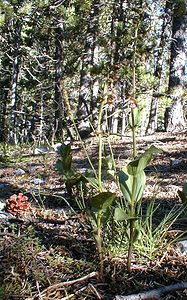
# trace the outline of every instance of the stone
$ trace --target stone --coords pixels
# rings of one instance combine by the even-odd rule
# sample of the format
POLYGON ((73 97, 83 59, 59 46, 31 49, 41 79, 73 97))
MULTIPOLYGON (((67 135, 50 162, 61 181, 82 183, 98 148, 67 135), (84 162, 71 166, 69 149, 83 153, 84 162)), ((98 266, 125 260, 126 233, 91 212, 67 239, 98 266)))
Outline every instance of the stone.
POLYGON ((25 174, 26 173, 23 169, 19 168, 20 169, 16 169, 14 173, 16 177, 17 176, 21 176, 25 174))
POLYGON ((7 187, 11 185, 8 183, 0 183, 0 189, 6 188, 7 187))
POLYGON ((35 185, 39 185, 44 183, 44 180, 39 178, 36 178, 31 181, 31 182, 35 184, 35 185))
POLYGON ((0 202, 0 210, 3 211, 1 210, 5 209, 6 205, 7 204, 1 201, 0 202))
POLYGON ((53 145, 53 148, 55 152, 59 152, 60 148, 62 145, 62 143, 57 143, 53 145))
POLYGON ((34 153, 36 155, 43 154, 47 154, 49 151, 50 150, 46 147, 37 147, 39 148, 35 148, 34 153))
POLYGON ((185 255, 187 255, 187 238, 186 240, 182 240, 178 242, 178 245, 182 254, 185 255))

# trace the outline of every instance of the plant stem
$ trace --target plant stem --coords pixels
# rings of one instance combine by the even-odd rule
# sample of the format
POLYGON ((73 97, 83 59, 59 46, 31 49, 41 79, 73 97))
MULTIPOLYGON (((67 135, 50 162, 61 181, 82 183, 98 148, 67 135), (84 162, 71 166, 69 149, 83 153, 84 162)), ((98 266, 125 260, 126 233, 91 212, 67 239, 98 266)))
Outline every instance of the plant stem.
POLYGON ((78 131, 77 126, 73 118, 71 119, 76 133, 78 137, 80 142, 81 142, 82 147, 86 155, 86 156, 91 168, 92 168, 93 171, 96 179, 98 178, 97 173, 92 163, 88 153, 85 145, 78 131))
MULTIPOLYGON (((135 218, 134 220, 135 215, 133 214, 135 214, 134 209, 135 211, 135 199, 134 195, 135 189, 134 182, 133 180, 132 195, 130 207, 130 231, 129 244, 127 260, 127 269, 129 273, 131 270, 131 262, 133 246, 134 238, 134 228, 135 218)), ((138 25, 135 30, 134 40, 133 55, 133 64, 132 73, 133 71, 132 77, 132 81, 133 91, 132 96, 134 100, 136 97, 136 51, 137 43, 138 29, 138 25)), ((133 154, 133 158, 135 159, 137 155, 136 136, 136 129, 134 117, 134 108, 131 108, 132 126, 132 138, 133 154)))
POLYGON ((133 153, 133 158, 135 159, 137 155, 137 151, 136 140, 136 128, 134 120, 134 109, 131 109, 132 125, 132 137, 133 153))
MULTIPOLYGON (((133 74, 132 75, 132 81, 133 91, 132 96, 134 100, 136 97, 136 53, 137 41, 138 29, 138 25, 137 28, 135 30, 134 41, 133 56, 133 60, 132 65, 133 63, 132 70, 133 74)), ((136 128, 134 120, 134 110, 135 109, 131 108, 132 126, 132 132, 133 150, 133 157, 134 159, 137 155, 136 138, 136 128)))
POLYGON ((102 189, 102 135, 103 134, 99 133, 99 142, 98 157, 98 178, 99 190, 101 193, 102 189))
POLYGON ((127 262, 127 271, 130 272, 131 270, 131 264, 132 252, 133 248, 134 234, 134 220, 130 220, 130 238, 128 251, 127 262))
POLYGON ((135 210, 136 202, 135 198, 136 188, 135 180, 133 180, 132 191, 131 201, 130 206, 130 221, 129 219, 130 224, 130 228, 129 245, 127 259, 127 271, 130 272, 131 270, 131 261, 133 248, 134 238, 134 233, 135 215, 135 210))
POLYGON ((69 117, 72 122, 75 131, 78 138, 81 143, 83 149, 86 155, 88 161, 94 173, 96 179, 98 179, 97 173, 92 163, 88 153, 85 145, 80 135, 76 124, 74 118, 74 116, 71 109, 69 100, 68 95, 65 88, 64 83, 62 80, 62 91, 64 99, 64 103, 65 103, 68 114, 69 117))
POLYGON ((102 146, 103 142, 102 135, 102 130, 101 126, 102 120, 103 108, 106 101, 105 102, 107 95, 107 84, 105 81, 104 90, 104 98, 101 103, 99 111, 98 120, 98 124, 97 128, 99 140, 98 155, 98 178, 99 190, 102 191, 102 146))
POLYGON ((103 261, 102 244, 102 234, 101 223, 102 211, 100 210, 98 210, 97 219, 97 233, 96 240, 98 253, 99 257, 100 264, 100 268, 101 278, 103 275, 103 261))

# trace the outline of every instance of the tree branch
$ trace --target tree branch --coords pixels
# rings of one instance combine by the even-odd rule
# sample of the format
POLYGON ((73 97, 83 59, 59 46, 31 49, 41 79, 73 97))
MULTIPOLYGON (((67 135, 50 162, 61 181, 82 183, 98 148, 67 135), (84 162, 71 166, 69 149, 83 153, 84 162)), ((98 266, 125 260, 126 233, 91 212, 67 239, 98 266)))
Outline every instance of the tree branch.
POLYGON ((149 291, 142 292, 138 294, 136 294, 125 296, 117 296, 112 300, 157 300, 161 299, 161 296, 168 294, 172 292, 187 289, 187 282, 182 282, 175 284, 167 286, 166 286, 156 289, 149 291))

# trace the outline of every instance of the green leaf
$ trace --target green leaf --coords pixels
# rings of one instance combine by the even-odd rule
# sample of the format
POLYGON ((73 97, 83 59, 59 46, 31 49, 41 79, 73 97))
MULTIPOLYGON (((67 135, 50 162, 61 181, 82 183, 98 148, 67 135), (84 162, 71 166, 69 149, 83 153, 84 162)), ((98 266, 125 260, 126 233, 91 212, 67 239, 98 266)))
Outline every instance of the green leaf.
POLYGON ((144 153, 134 160, 128 164, 127 169, 129 174, 134 175, 135 175, 140 172, 142 172, 149 164, 152 158, 153 154, 160 153, 163 151, 159 149, 153 145, 148 149, 144 152, 144 153))
POLYGON ((81 180, 85 178, 79 173, 78 173, 76 174, 75 175, 71 177, 66 180, 66 184, 68 187, 72 187, 77 184, 81 181, 83 181, 81 180))
POLYGON ((133 125, 134 125, 134 127, 137 127, 140 121, 141 109, 140 111, 137 107, 133 109, 134 124, 133 124, 132 119, 132 112, 129 116, 129 124, 132 129, 133 125))
POLYGON ((123 195, 128 202, 131 202, 132 196, 133 177, 134 176, 132 176, 125 172, 125 168, 124 167, 124 172, 122 169, 119 173, 119 181, 121 190, 123 194, 123 195))
POLYGON ((123 221, 127 219, 128 217, 126 213, 125 214, 124 210, 118 207, 116 209, 115 207, 114 218, 116 221, 123 221))
POLYGON ((183 192, 186 196, 187 198, 187 183, 184 183, 183 188, 183 192))
POLYGON ((178 189, 178 194, 184 204, 187 200, 187 198, 184 192, 179 190, 178 189))
POLYGON ((71 154, 71 144, 69 143, 67 144, 62 144, 59 150, 60 155, 62 158, 63 159, 71 154))
POLYGON ((115 179, 115 171, 113 170, 108 170, 107 173, 109 175, 114 179, 115 179))
POLYGON ((183 189, 181 192, 179 189, 178 194, 184 204, 187 203, 187 183, 184 183, 183 188, 183 189))
POLYGON ((62 160, 63 166, 65 171, 69 171, 67 170, 71 169, 72 165, 72 156, 67 156, 66 158, 62 160))
POLYGON ((56 161, 58 162, 55 163, 55 169, 62 175, 64 175, 65 171, 64 170, 62 161, 60 159, 56 161))
POLYGON ((111 155, 107 155, 109 156, 103 158, 103 162, 104 164, 108 169, 109 170, 113 170, 114 168, 114 161, 111 155))
POLYGON ((142 198, 145 186, 146 180, 145 174, 144 171, 140 172, 136 175, 134 175, 128 174, 127 169, 128 168, 122 168, 124 169, 119 172, 119 181, 121 190, 125 199, 130 203, 133 201, 137 202, 142 198))
POLYGON ((62 144, 59 151, 60 152, 61 160, 58 160, 56 165, 58 166, 56 167, 60 169, 62 173, 66 173, 67 172, 71 169, 72 169, 72 161, 71 148, 71 144, 69 143, 67 144, 62 144), (61 164, 58 162, 61 161, 61 164))
POLYGON ((85 177, 88 183, 90 183, 90 184, 93 188, 98 189, 99 188, 99 184, 97 179, 88 177, 85 177))
POLYGON ((92 207, 98 210, 102 210, 104 211, 111 205, 114 200, 116 196, 116 194, 111 192, 102 192, 100 193, 95 196, 91 198, 91 203, 92 207))
POLYGON ((149 154, 158 154, 163 152, 162 149, 160 149, 156 147, 153 145, 151 145, 151 147, 145 151, 143 155, 146 154, 144 155, 149 154))

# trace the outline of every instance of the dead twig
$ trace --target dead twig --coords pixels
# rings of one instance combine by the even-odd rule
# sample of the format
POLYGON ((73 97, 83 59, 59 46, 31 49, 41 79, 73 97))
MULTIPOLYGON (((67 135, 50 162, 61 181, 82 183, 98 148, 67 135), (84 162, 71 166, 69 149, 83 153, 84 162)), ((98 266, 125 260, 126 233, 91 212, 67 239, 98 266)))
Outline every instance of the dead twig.
POLYGON ((96 297, 96 299, 100 300, 103 298, 101 296, 94 286, 90 283, 89 286, 90 289, 92 290, 96 297))
POLYGON ((82 292, 87 289, 87 285, 86 287, 84 287, 80 289, 73 294, 71 294, 67 296, 60 299, 61 300, 68 300, 72 298, 76 295, 80 294, 82 292))
POLYGON ((17 236, 13 233, 7 232, 0 232, 0 237, 3 236, 15 237, 17 236))
POLYGON ((138 294, 129 295, 125 296, 117 296, 112 300, 154 300, 161 299, 161 296, 168 294, 172 292, 182 290, 187 289, 187 282, 182 282, 175 284, 167 286, 166 286, 156 289, 149 291, 142 292, 138 294))
POLYGON ((67 219, 61 220, 54 219, 53 221, 53 219, 37 218, 24 218, 26 219, 20 218, 10 218, 7 220, 11 223, 17 223, 26 224, 31 225, 29 224, 45 223, 53 224, 57 225, 55 224, 61 225, 65 223, 67 219))
POLYGON ((94 277, 98 277, 98 272, 93 272, 89 274, 77 279, 69 281, 63 282, 50 286, 42 291, 41 293, 41 297, 42 295, 43 297, 47 294, 51 293, 52 291, 57 290, 66 286, 69 286, 75 284, 80 283, 84 281, 94 277))

